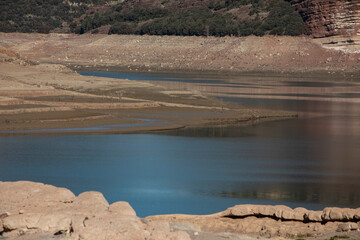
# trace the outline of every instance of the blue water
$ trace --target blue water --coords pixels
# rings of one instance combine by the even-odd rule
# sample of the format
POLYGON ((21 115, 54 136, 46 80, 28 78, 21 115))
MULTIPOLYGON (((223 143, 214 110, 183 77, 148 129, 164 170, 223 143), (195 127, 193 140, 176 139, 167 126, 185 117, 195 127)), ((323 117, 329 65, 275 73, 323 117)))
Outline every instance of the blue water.
MULTIPOLYGON (((305 100, 300 101, 241 98, 235 95, 230 101, 238 102, 250 106, 263 106, 275 109, 295 110, 304 113, 319 113, 319 116, 263 123, 245 127, 199 128, 191 128, 155 134, 94 135, 38 136, 0 136, 0 181, 28 180, 42 182, 68 188, 76 194, 89 190, 102 192, 110 203, 117 201, 128 201, 134 208, 139 216, 174 213, 208 214, 220 211, 236 204, 284 204, 294 207, 302 206, 311 209, 320 209, 327 206, 360 207, 360 107, 358 103, 305 100)), ((191 81, 191 76, 161 75, 162 79, 186 79, 191 81)), ((202 81, 200 76, 195 76, 195 81, 202 81)), ((147 77, 158 79, 157 74, 147 77)), ((322 86, 315 80, 315 86, 322 86)), ((222 84, 228 84, 222 79, 222 84)), ((145 78, 140 74, 139 79, 145 78)), ((137 80, 132 72, 133 79, 137 80)))
MULTIPOLYGON (((206 214, 223 210, 232 205, 244 203, 279 204, 287 204, 294 207, 301 206, 317 209, 330 205, 358 206, 359 200, 358 186, 360 181, 358 173, 360 169, 357 163, 335 162, 329 162, 329 154, 321 155, 331 146, 345 152, 355 146, 340 146, 335 142, 304 141, 300 139, 285 140, 275 137, 246 136, 237 138, 231 137, 204 137, 196 138, 176 136, 136 134, 132 135, 93 135, 71 136, 26 136, 0 137, 1 166, 0 175, 2 180, 13 181, 23 179, 67 187, 77 194, 91 190, 101 191, 109 202, 124 200, 130 202, 140 216, 168 213, 187 213, 206 214), (311 151, 322 157, 313 160, 311 151), (349 199, 351 194, 355 199, 349 199)), ((360 154, 358 150, 355 154, 360 154)))

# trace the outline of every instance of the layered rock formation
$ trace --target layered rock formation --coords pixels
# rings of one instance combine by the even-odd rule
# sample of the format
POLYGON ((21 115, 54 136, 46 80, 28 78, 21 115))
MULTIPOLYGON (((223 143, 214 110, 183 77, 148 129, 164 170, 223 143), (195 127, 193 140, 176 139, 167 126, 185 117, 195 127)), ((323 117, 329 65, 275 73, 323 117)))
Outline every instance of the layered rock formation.
POLYGON ((232 207, 221 213, 219 213, 220 216, 234 218, 242 218, 250 216, 267 217, 274 218, 277 220, 286 220, 305 222, 314 222, 325 223, 331 221, 351 222, 351 221, 355 222, 360 221, 360 208, 356 209, 331 207, 326 208, 322 211, 314 211, 305 209, 300 207, 293 209, 289 207, 281 205, 277 206, 259 205, 238 205, 233 207, 232 207))
POLYGON ((351 36, 360 35, 360 0, 290 0, 290 1, 300 13, 308 27, 309 33, 315 37, 325 37, 337 35, 341 35, 351 37, 351 36))
POLYGON ((360 209, 326 208, 322 211, 312 211, 302 208, 291 209, 285 206, 253 205, 240 205, 232 207, 222 212, 210 215, 167 215, 151 216, 144 219, 137 217, 135 212, 127 202, 117 202, 109 205, 101 193, 97 192, 86 192, 76 196, 69 190, 39 183, 23 182, 0 182, 0 238, 23 240, 48 240, 54 238, 64 240, 92 240, 113 239, 122 240, 216 240, 227 239, 240 240, 255 240, 273 237, 277 239, 312 236, 311 240, 318 239, 328 239, 342 232, 342 236, 346 236, 352 239, 360 239, 360 209))

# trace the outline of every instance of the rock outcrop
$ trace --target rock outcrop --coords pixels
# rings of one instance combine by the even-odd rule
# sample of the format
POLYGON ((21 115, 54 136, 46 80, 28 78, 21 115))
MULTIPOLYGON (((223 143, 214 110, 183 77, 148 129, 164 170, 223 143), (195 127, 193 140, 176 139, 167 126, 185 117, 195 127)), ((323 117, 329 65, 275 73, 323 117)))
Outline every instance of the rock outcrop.
POLYGON ((100 192, 85 192, 76 197, 71 191, 65 189, 39 183, 27 182, 22 181, 20 182, 0 182, 0 236, 7 237, 7 239, 16 239, 18 236, 25 235, 29 236, 28 239, 39 239, 39 234, 46 234, 50 236, 56 235, 61 237, 61 239, 82 239, 91 240, 112 239, 127 240, 131 239, 138 240, 152 239, 165 240, 189 240, 190 238, 186 232, 178 231, 172 231, 168 222, 160 221, 144 221, 136 216, 135 212, 129 204, 124 202, 117 202, 110 205, 100 192))
POLYGON ((325 223, 331 221, 347 222, 356 221, 360 221, 360 208, 355 209, 331 207, 325 208, 321 211, 314 211, 308 210, 304 208, 297 208, 293 209, 289 207, 281 205, 276 206, 268 205, 238 205, 233 207, 229 208, 223 212, 218 214, 223 217, 238 218, 242 218, 252 216, 273 218, 277 220, 309 222, 316 222, 325 223))
POLYGON ((129 240, 196 240, 205 239, 209 240, 232 239, 254 240, 275 237, 290 238, 306 236, 315 236, 311 239, 328 239, 340 232, 353 239, 360 239, 360 208, 355 209, 343 208, 326 208, 322 211, 311 211, 304 208, 293 209, 286 206, 254 205, 237 205, 222 212, 210 215, 168 215, 150 216, 144 219, 137 217, 133 208, 126 202, 117 202, 110 205, 100 192, 86 192, 76 196, 69 190, 39 183, 22 181, 20 182, 0 182, 0 238, 26 240, 46 240, 54 238, 64 240, 100 240, 104 239, 129 240))
POLYGON ((350 37, 356 35, 360 35, 360 1, 344 0, 289 0, 299 12, 303 18, 311 35, 315 37, 325 37, 339 35, 350 37))

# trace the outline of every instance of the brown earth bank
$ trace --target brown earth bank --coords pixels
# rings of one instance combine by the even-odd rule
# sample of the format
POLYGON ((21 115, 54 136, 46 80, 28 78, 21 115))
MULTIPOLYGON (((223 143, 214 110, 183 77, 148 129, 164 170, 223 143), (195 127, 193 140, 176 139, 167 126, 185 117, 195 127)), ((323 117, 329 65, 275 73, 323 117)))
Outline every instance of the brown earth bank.
POLYGON ((150 216, 143 219, 136 216, 134 209, 126 202, 115 202, 110 205, 100 192, 85 192, 75 196, 70 190, 40 183, 21 181, 19 182, 0 182, 0 239, 20 239, 24 240, 37 239, 45 240, 52 239, 79 239, 100 240, 104 239, 149 240, 202 240, 239 239, 248 240, 269 238, 274 239, 360 239, 360 208, 355 209, 339 208, 326 208, 321 211, 313 211, 302 208, 291 209, 285 206, 255 205, 237 205, 222 212, 209 215, 180 215, 182 214, 150 216))
POLYGON ((0 63, 0 135, 19 134, 81 134, 130 133, 181 128, 186 126, 207 125, 220 125, 252 123, 260 120, 295 117, 294 113, 288 113, 277 111, 255 110, 240 108, 228 107, 223 103, 205 96, 197 91, 184 90, 180 91, 170 91, 164 87, 144 82, 105 78, 82 76, 62 65, 50 64, 33 65, 18 57, 9 50, 2 50, 11 61, 0 63))
POLYGON ((338 72, 360 72, 360 36, 346 37, 336 36, 327 38, 313 39, 309 36, 295 37, 281 37, 273 36, 257 37, 253 36, 245 37, 202 37, 118 35, 86 34, 81 35, 69 34, 35 34, 13 33, 0 33, 0 46, 34 63, 54 63, 79 68, 117 69, 131 71, 181 71, 246 72, 294 72, 298 73, 311 72, 331 73, 338 72))

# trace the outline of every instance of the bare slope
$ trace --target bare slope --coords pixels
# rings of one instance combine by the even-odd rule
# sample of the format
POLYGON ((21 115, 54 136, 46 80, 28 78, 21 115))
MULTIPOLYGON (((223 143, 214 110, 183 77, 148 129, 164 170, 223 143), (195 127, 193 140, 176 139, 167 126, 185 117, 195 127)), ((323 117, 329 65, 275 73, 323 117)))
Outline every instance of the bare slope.
POLYGON ((11 50, 29 60, 41 63, 57 63, 72 66, 85 67, 114 68, 130 70, 155 71, 203 71, 244 72, 248 71, 259 72, 310 72, 314 71, 331 72, 351 72, 360 71, 360 55, 359 38, 354 39, 355 43, 348 43, 346 38, 326 39, 315 40, 308 37, 277 37, 273 36, 259 37, 226 37, 222 38, 208 37, 152 36, 84 34, 86 35, 56 34, 45 35, 37 34, 19 34, 15 33, 9 34, 0 33, 0 45, 11 50))

